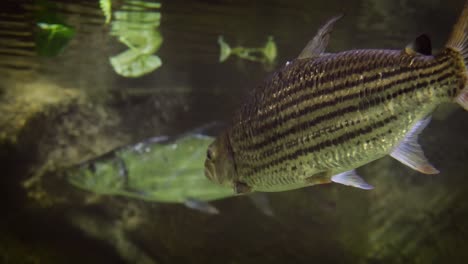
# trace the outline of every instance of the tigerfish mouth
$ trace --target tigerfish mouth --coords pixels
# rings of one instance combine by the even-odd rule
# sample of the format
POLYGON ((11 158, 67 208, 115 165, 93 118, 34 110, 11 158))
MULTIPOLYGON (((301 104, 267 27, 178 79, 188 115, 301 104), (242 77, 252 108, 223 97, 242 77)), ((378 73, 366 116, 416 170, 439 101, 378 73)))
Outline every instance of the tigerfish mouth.
POLYGON ((213 163, 209 163, 205 165, 205 175, 208 179, 217 184, 222 185, 224 185, 223 184, 219 178, 217 177, 215 165, 213 163))
POLYGON ((212 181, 216 182, 214 176, 213 169, 214 169, 212 165, 208 164, 206 164, 205 169, 205 176, 212 181))

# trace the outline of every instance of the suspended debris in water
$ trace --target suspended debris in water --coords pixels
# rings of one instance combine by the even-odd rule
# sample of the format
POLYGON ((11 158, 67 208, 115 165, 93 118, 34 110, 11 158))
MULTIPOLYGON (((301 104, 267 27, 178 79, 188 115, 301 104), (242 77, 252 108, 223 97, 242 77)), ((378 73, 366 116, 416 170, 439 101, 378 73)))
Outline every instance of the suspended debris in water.
POLYGON ((111 35, 117 37, 121 43, 125 44, 129 49, 117 55, 110 58, 110 62, 116 72, 120 75, 126 77, 139 77, 149 73, 162 66, 162 60, 154 54, 160 47, 163 41, 163 37, 156 28, 160 25, 161 13, 154 10, 160 8, 160 3, 149 3, 142 1, 126 1, 119 11, 114 12, 114 19, 111 24, 111 35))
POLYGON ((267 41, 264 47, 258 48, 248 48, 241 46, 239 46, 232 48, 225 42, 223 37, 219 35, 218 39, 218 43, 220 47, 220 54, 219 61, 223 62, 228 59, 232 54, 242 59, 256 62, 260 62, 269 65, 273 64, 277 56, 277 47, 274 41, 272 36, 269 36, 267 41))

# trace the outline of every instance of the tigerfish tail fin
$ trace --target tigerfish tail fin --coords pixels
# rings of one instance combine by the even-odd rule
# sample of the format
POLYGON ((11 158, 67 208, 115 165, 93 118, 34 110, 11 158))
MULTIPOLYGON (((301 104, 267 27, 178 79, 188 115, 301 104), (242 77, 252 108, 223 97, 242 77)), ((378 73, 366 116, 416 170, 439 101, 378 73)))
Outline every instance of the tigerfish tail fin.
POLYGON ((466 1, 463 10, 457 22, 453 28, 452 32, 448 41, 446 47, 452 48, 461 53, 464 59, 466 65, 468 65, 468 1, 466 1))
MULTIPOLYGON (((463 10, 458 20, 453 29, 449 39, 447 43, 446 42, 446 47, 458 51, 463 58, 464 63, 465 67, 465 81, 468 79, 468 17, 468 1, 466 1, 464 5, 463 10)), ((460 105, 466 110, 468 110, 468 84, 466 81, 465 84, 465 88, 456 96, 455 101, 460 105)))

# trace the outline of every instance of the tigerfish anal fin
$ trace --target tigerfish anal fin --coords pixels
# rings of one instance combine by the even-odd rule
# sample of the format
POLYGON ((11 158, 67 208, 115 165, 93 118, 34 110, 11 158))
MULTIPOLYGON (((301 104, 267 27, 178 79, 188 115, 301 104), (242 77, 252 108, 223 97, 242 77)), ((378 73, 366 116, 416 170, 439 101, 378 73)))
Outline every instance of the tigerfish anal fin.
POLYGON ((373 189, 374 187, 363 180, 355 171, 356 170, 351 170, 332 176, 331 180, 334 182, 363 189, 368 190, 373 189))
POLYGON ((423 151, 421 147, 418 143, 418 136, 422 131, 429 123, 432 117, 428 117, 424 119, 419 121, 418 121, 408 133, 401 143, 392 151, 390 155, 397 160, 413 169, 425 174, 436 174, 440 172, 437 169, 431 165, 425 156, 423 151))
POLYGON ((256 192, 254 192, 248 195, 248 196, 256 207, 264 214, 268 216, 274 216, 274 213, 270 203, 270 201, 266 193, 256 192))
POLYGON ((188 198, 184 201, 184 205, 189 208, 192 209, 208 214, 219 214, 219 210, 208 202, 206 201, 201 200, 193 198, 188 198))
POLYGON ((423 34, 419 36, 412 42, 405 47, 405 53, 412 55, 414 55, 417 53, 424 55, 432 55, 432 46, 431 41, 428 35, 424 34, 423 34))
POLYGON ((306 46, 299 55, 297 59, 311 58, 319 56, 323 53, 328 44, 330 35, 334 25, 339 19, 343 17, 342 14, 332 18, 325 24, 320 28, 314 38, 308 42, 306 46))

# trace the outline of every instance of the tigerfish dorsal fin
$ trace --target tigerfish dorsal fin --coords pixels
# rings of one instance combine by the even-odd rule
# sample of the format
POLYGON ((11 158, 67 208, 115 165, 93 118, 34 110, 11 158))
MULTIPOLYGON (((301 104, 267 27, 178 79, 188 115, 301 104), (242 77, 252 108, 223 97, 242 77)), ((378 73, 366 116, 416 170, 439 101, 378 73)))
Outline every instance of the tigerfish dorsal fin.
POLYGON ((299 55, 298 59, 310 58, 320 56, 324 51, 328 44, 330 35, 334 25, 339 19, 343 17, 343 13, 339 15, 332 18, 325 24, 320 28, 314 38, 308 42, 306 46, 299 55))
POLYGON ((424 34, 422 34, 419 36, 412 42, 405 47, 405 53, 412 55, 419 53, 425 55, 432 55, 432 48, 431 41, 428 35, 424 34))

